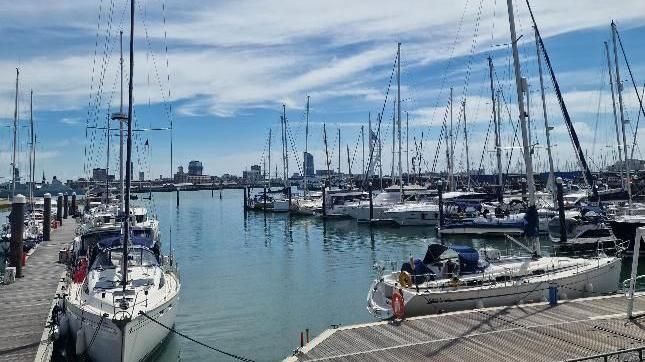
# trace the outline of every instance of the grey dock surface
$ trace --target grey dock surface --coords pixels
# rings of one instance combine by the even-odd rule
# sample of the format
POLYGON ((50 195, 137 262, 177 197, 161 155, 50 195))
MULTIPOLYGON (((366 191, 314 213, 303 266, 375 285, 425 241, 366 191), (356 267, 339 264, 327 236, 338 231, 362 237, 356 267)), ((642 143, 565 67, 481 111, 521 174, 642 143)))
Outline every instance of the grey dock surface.
MULTIPOLYGON (((621 350, 645 348, 645 318, 626 319, 627 298, 622 294, 617 295, 588 298, 561 302, 556 306, 550 306, 546 303, 531 304, 509 307, 491 308, 412 318, 396 324, 385 322, 371 323, 326 330, 286 361, 418 361, 422 360, 463 361, 558 361, 596 356, 621 350)), ((634 310, 636 317, 645 311, 645 293, 636 293, 639 298, 635 298, 634 310)), ((630 355, 631 360, 640 360, 637 350, 630 355)))
POLYGON ((52 229, 50 241, 42 242, 29 257, 23 270, 24 277, 16 279, 15 283, 8 285, 0 285, 0 361, 34 361, 57 289, 61 275, 65 269, 65 265, 57 263, 59 251, 69 245, 73 239, 76 226, 75 219, 65 219, 63 226, 56 229, 52 229))

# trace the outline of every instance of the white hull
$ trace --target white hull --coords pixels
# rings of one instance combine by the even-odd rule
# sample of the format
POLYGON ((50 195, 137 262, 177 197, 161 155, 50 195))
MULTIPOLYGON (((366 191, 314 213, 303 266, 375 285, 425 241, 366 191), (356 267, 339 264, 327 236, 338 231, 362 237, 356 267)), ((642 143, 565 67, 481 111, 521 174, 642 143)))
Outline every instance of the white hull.
POLYGON ((458 234, 483 235, 487 234, 490 235, 503 235, 507 234, 512 235, 521 235, 524 233, 524 229, 513 227, 475 227, 477 226, 470 227, 464 226, 466 227, 459 227, 443 228, 439 229, 439 234, 458 234))
POLYGON ((434 226, 439 224, 438 216, 438 212, 424 211, 407 211, 405 212, 389 212, 385 213, 386 218, 401 226, 434 226))
MULTIPOLYGON (((519 279, 515 281, 492 283, 487 286, 459 287, 439 289, 435 288, 431 289, 420 288, 418 293, 415 288, 402 288, 406 317, 472 309, 478 308, 504 306, 548 300, 549 290, 550 285, 557 285, 560 299, 571 299, 615 292, 618 288, 619 279, 621 268, 621 260, 617 258, 603 258, 598 260, 598 265, 579 272, 575 271, 560 277, 547 274, 519 279)), ((374 316, 381 319, 387 319, 393 317, 390 302, 393 288, 391 284, 381 280, 373 283, 368 293, 367 302, 367 309, 374 316)))
MULTIPOLYGON (((82 343, 85 351, 94 362, 107 362, 120 361, 125 362, 145 360, 156 350, 165 339, 169 332, 167 329, 141 315, 136 316, 121 329, 110 319, 104 318, 96 332, 102 317, 95 314, 81 311, 77 306, 71 303, 67 303, 67 308, 72 336, 77 337, 80 329, 82 334, 82 343)), ((151 317, 166 326, 174 326, 175 322, 177 305, 174 299, 170 299, 159 307, 146 313, 151 317)), ((123 315, 117 315, 118 319, 123 315)))

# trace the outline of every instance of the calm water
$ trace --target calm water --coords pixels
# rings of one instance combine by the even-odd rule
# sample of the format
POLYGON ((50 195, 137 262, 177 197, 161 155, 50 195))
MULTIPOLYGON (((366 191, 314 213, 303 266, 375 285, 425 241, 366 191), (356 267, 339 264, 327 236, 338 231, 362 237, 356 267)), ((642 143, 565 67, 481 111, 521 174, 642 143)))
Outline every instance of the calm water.
MULTIPOLYGON (((323 221, 312 217, 290 217, 279 214, 248 213, 245 219, 242 207, 242 190, 225 190, 221 201, 217 191, 212 199, 210 191, 182 192, 178 210, 175 193, 159 193, 154 195, 154 206, 150 210, 157 213, 161 223, 164 251, 168 250, 171 242, 181 269, 182 288, 176 324, 178 330, 218 348, 259 361, 276 361, 290 355, 299 344, 299 333, 309 327, 311 339, 333 324, 344 325, 374 320, 365 309, 367 290, 374 277, 373 266, 375 262, 395 261, 397 266, 412 255, 422 258, 429 242, 435 240, 434 228, 370 228, 350 220, 323 221)), ((233 360, 176 336, 171 338, 157 358, 163 361, 233 360)), ((511 246, 503 239, 489 240, 468 238, 454 241, 479 247, 485 244, 504 249, 511 246)), ((543 240, 543 246, 551 244, 543 240)))
MULTIPOLYGON (((422 258, 429 242, 435 239, 434 228, 370 228, 350 220, 323 221, 312 217, 290 217, 280 214, 242 213, 242 190, 225 190, 221 201, 217 191, 212 199, 210 191, 183 192, 178 210, 174 193, 158 193, 154 197, 163 232, 164 249, 168 249, 172 226, 172 245, 180 266, 182 278, 181 300, 176 323, 177 329, 204 342, 233 353, 261 361, 279 360, 291 354, 299 343, 299 333, 309 327, 311 339, 333 324, 344 325, 374 320, 365 309, 367 290, 374 277, 374 262, 393 260, 398 264, 412 255, 422 258)), ((225 356, 216 354, 198 345, 175 337, 161 355, 163 360, 227 360, 225 356)), ((484 239, 460 240, 477 247, 485 244, 484 239)), ((503 240, 485 242, 503 248, 507 246, 503 240)))

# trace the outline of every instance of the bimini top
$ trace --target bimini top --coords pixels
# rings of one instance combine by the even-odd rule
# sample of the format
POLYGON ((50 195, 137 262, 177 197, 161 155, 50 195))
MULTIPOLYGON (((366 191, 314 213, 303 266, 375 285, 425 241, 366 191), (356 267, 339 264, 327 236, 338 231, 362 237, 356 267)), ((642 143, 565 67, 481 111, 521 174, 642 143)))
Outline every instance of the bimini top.
MULTIPOLYGON (((116 248, 122 246, 121 235, 114 235, 116 236, 111 236, 101 239, 98 243, 98 247, 103 250, 108 249, 116 248)), ((153 239, 140 236, 130 236, 130 244, 136 246, 140 246, 151 249, 155 243, 153 239)))
POLYGON ((472 272, 476 270, 478 266, 479 254, 475 249, 469 246, 461 245, 453 245, 449 246, 438 244, 429 244, 426 254, 423 261, 424 264, 432 264, 452 259, 458 259, 460 264, 460 268, 462 272, 472 272))

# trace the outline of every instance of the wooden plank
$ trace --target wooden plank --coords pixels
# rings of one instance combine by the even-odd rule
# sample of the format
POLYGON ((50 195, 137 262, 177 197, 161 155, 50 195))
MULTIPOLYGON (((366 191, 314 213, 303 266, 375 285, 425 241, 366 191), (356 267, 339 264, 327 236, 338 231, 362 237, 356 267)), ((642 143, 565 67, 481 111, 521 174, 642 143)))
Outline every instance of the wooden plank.
POLYGON ((57 263, 59 250, 69 245, 73 239, 76 225, 73 219, 68 219, 62 227, 52 230, 50 241, 41 243, 29 257, 23 270, 24 276, 11 285, 0 285, 0 329, 0 361, 33 361, 49 314, 51 305, 56 292, 61 273, 65 270, 65 266, 57 263))

